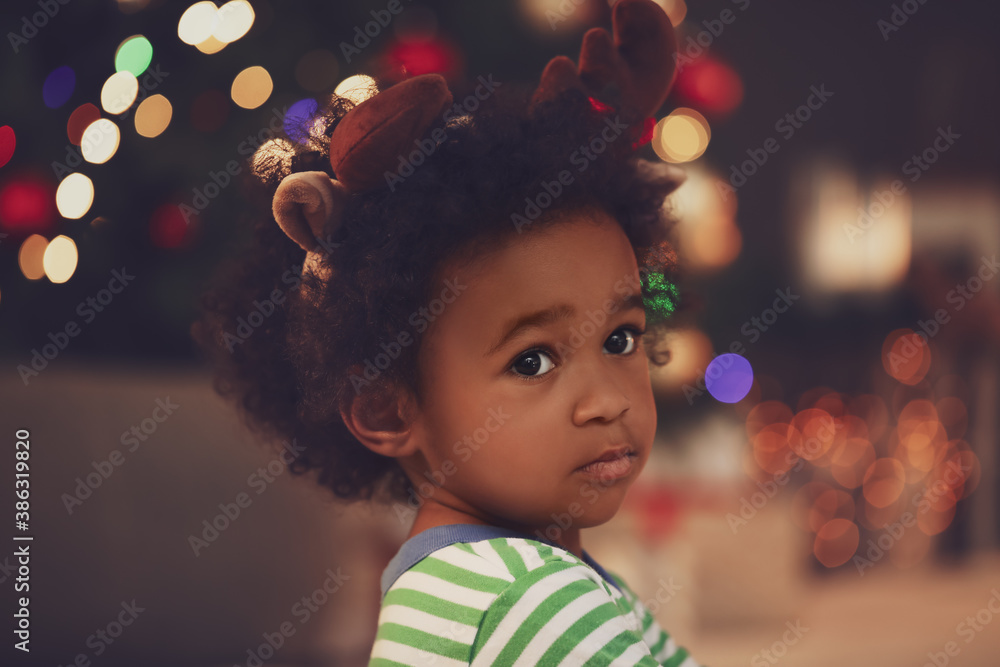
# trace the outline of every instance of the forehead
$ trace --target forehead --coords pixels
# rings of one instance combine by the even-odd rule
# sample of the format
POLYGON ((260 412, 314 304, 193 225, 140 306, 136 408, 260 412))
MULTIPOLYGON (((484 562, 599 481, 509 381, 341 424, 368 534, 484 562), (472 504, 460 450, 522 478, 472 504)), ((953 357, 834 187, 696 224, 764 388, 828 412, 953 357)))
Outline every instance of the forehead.
POLYGON ((606 299, 621 297, 623 284, 634 285, 638 272, 634 250, 617 221, 602 213, 588 215, 568 216, 539 228, 513 235, 494 248, 446 266, 440 279, 457 279, 467 286, 465 293, 449 310, 492 321, 501 320, 523 310, 548 307, 555 301, 587 307, 600 306, 606 299))

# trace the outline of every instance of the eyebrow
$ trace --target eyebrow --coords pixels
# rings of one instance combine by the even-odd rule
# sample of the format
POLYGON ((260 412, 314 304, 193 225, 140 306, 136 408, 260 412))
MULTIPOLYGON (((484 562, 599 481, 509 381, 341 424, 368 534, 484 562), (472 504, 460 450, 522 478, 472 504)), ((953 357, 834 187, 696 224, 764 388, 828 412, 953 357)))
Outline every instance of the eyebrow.
MULTIPOLYGON (((526 329, 544 326, 559 320, 571 317, 577 312, 570 304, 558 304, 552 307, 532 312, 510 320, 502 329, 503 333, 499 337, 487 350, 483 356, 489 357, 526 329)), ((614 312, 625 311, 635 309, 646 309, 641 294, 636 293, 614 300, 614 312)))

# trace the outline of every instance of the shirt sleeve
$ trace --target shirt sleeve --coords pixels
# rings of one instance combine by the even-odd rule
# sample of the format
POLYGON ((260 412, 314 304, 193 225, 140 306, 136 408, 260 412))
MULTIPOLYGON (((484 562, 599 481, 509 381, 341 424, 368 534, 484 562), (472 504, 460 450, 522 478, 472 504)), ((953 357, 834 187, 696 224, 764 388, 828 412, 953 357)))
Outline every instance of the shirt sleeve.
POLYGON ((661 627, 647 607, 641 602, 633 590, 615 573, 610 574, 620 586, 635 614, 641 619, 642 637, 657 663, 669 667, 700 667, 698 663, 691 657, 686 649, 677 645, 672 637, 661 627))
POLYGON ((487 611, 473 645, 472 665, 514 665, 633 666, 654 667, 661 664, 688 667, 686 651, 680 650, 664 664, 657 660, 644 639, 644 632, 631 613, 632 603, 623 596, 616 600, 598 574, 583 564, 554 560, 519 576, 502 591, 487 611))

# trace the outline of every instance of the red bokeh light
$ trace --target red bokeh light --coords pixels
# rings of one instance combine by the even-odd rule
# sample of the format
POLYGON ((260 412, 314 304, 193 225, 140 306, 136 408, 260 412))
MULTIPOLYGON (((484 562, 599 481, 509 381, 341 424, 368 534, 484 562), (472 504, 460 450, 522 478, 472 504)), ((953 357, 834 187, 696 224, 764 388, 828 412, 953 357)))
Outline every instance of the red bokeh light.
POLYGON ((675 86, 676 93, 693 107, 703 112, 722 116, 730 113, 742 102, 744 89, 740 77, 734 70, 724 63, 711 57, 705 56, 686 65, 680 70, 675 86))
POLYGON ((157 248, 170 249, 185 247, 191 243, 192 230, 178 205, 168 203, 162 205, 155 210, 150 218, 149 231, 152 242, 157 248))
POLYGON ((55 198, 55 187, 51 182, 39 176, 28 174, 20 174, 5 182, 0 188, 0 224, 6 230, 21 233, 43 233, 52 227, 56 217, 55 198))

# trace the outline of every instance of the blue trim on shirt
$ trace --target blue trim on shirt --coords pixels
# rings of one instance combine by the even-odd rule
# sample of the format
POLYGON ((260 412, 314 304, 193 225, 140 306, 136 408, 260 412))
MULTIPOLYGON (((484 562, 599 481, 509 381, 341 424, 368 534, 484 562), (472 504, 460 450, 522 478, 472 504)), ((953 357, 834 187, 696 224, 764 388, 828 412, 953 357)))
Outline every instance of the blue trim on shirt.
MULTIPOLYGON (((457 543, 466 543, 497 538, 518 538, 532 540, 568 551, 562 546, 543 538, 496 526, 469 524, 450 524, 432 527, 405 541, 397 553, 389 562, 381 577, 381 591, 383 600, 389 589, 401 575, 424 558, 439 549, 457 543)), ((583 561, 594 570, 606 581, 621 591, 620 585, 583 549, 583 561)))

